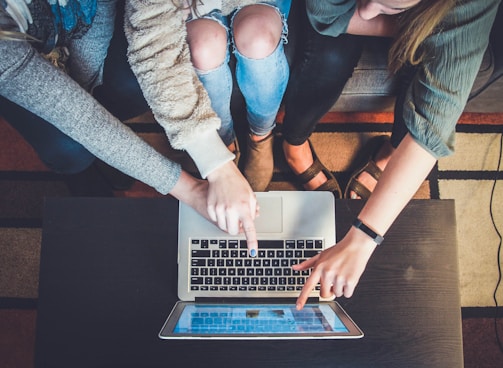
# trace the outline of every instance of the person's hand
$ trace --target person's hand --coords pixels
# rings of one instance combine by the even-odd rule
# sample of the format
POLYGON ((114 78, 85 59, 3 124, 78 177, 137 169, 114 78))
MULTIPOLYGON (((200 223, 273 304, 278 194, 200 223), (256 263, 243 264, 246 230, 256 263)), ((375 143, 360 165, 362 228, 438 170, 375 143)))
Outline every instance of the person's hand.
POLYGON ((209 183, 205 180, 195 178, 187 172, 182 170, 179 180, 170 192, 174 197, 190 206, 205 218, 210 221, 212 221, 208 213, 208 208, 207 203, 209 183))
POLYGON ((299 310, 303 308, 311 292, 319 282, 320 284, 320 295, 322 298, 339 297, 344 296, 348 298, 352 296, 355 289, 370 257, 376 245, 367 235, 352 227, 347 235, 337 244, 325 250, 319 254, 299 264, 291 266, 293 269, 300 271, 312 268, 311 274, 307 280, 296 302, 296 308, 299 310))
POLYGON ((247 244, 250 255, 255 256, 257 252, 258 245, 254 221, 259 211, 255 194, 248 183, 234 163, 231 161, 212 171, 207 177, 209 183, 207 203, 207 211, 211 220, 215 221, 219 228, 233 235, 244 232, 247 240, 247 244))

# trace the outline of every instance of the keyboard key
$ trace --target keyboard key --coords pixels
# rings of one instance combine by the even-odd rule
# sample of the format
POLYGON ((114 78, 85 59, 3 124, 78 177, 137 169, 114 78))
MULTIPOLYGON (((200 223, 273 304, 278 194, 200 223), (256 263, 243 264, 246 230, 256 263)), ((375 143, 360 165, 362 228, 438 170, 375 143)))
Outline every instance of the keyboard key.
POLYGON ((258 248, 261 249, 284 249, 284 241, 282 240, 259 240, 258 243, 258 248))
POLYGON ((203 277, 191 277, 191 284, 194 285, 198 285, 203 284, 203 277))
POLYGON ((192 256, 192 258, 206 258, 210 257, 210 251, 208 250, 192 250, 191 254, 192 256))
POLYGON ((202 259, 196 258, 197 259, 192 259, 191 263, 193 267, 194 266, 202 267, 206 266, 206 259, 202 259))
POLYGON ((304 253, 304 258, 310 258, 315 256, 320 253, 319 252, 315 250, 305 250, 304 253))

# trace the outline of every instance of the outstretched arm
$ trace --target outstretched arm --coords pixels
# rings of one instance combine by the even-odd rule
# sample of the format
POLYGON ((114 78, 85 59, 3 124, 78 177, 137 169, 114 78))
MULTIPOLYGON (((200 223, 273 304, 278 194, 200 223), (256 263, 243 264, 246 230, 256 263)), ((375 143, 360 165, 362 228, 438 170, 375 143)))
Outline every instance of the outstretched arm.
POLYGON ((125 30, 129 45, 128 56, 132 68, 156 119, 164 128, 172 146, 177 149, 186 150, 194 161, 202 177, 209 181, 207 211, 211 219, 223 230, 234 234, 241 230, 245 231, 249 248, 257 248, 254 220, 257 211, 255 195, 247 182, 231 160, 235 157, 227 148, 219 137, 217 130, 220 126, 220 120, 212 109, 209 98, 195 71, 190 59, 189 47, 186 41, 185 12, 177 8, 172 1, 160 0, 127 0, 126 5, 125 30))
MULTIPOLYGON (((424 40, 424 48, 432 51, 435 55, 427 55, 419 66, 405 97, 406 103, 403 107, 403 118, 409 132, 393 153, 376 187, 358 217, 377 233, 385 234, 388 229, 428 175, 438 158, 452 154, 454 144, 455 126, 464 108, 488 43, 489 34, 501 0, 490 0, 483 2, 473 0, 456 5, 443 21, 441 30, 424 40)), ((352 296, 356 286, 376 245, 368 236, 353 226, 339 243, 294 268, 301 269, 313 268, 312 276, 308 280, 298 300, 298 307, 302 308, 309 293, 317 283, 321 282, 321 296, 352 296)))
MULTIPOLYGON (((386 233, 389 228, 405 206, 411 199, 436 163, 436 159, 416 142, 408 134, 402 141, 392 155, 374 191, 363 208, 358 218, 377 233, 382 235, 386 233)), ((297 301, 297 308, 301 309, 304 305, 310 292, 319 281, 321 285, 320 295, 324 297, 339 296, 351 297, 356 287, 369 259, 377 245, 370 237, 355 227, 352 227, 339 243, 316 256, 294 267, 297 270, 313 268, 312 274, 308 279, 297 301)))
MULTIPOLYGON (((94 155, 119 170, 151 186, 163 194, 169 194, 191 206, 202 215, 216 223, 216 219, 208 214, 208 182, 193 177, 181 169, 180 165, 163 156, 139 137, 136 133, 113 116, 71 78, 45 60, 25 41, 12 41, 0 40, 0 94, 8 99, 41 117, 84 146, 94 155)), ((253 240, 254 232, 247 235, 253 240)), ((253 203, 247 203, 249 209, 253 203)), ((239 203, 243 208, 246 204, 239 203)))

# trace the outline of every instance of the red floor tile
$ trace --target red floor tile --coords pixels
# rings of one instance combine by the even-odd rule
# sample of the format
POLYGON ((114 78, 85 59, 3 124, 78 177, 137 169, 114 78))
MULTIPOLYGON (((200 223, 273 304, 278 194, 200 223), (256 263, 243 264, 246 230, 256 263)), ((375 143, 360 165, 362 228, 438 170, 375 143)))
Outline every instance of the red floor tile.
POLYGON ((0 137, 2 137, 2 143, 0 151, 0 171, 48 171, 45 165, 41 162, 33 148, 24 140, 20 134, 7 123, 4 119, 0 118, 0 137))
POLYGON ((5 368, 32 368, 34 364, 35 329, 36 323, 36 310, 24 310, 0 309, 0 367, 5 368))

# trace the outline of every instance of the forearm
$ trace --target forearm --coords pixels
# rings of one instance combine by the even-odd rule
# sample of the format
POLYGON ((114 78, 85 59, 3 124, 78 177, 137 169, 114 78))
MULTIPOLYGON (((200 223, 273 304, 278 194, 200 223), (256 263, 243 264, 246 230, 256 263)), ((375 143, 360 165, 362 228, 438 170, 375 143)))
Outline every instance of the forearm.
POLYGON ((379 180, 375 189, 360 213, 359 218, 376 232, 382 235, 386 233, 389 228, 401 212, 417 191, 437 161, 432 155, 423 148, 408 134, 402 141, 394 152, 383 173, 379 180))
MULTIPOLYGON (((411 136, 407 135, 394 152, 372 194, 364 206, 358 217, 364 223, 379 234, 384 235, 422 183, 435 163, 434 157, 413 140, 411 136)), ((319 282, 321 286, 320 293, 322 297, 339 296, 351 297, 369 260, 377 245, 372 238, 362 231, 352 226, 342 239, 334 246, 328 248, 314 257, 298 265, 293 265, 294 269, 299 271, 312 268, 311 275, 308 279, 297 301, 297 309, 301 309, 313 287, 319 282)))

